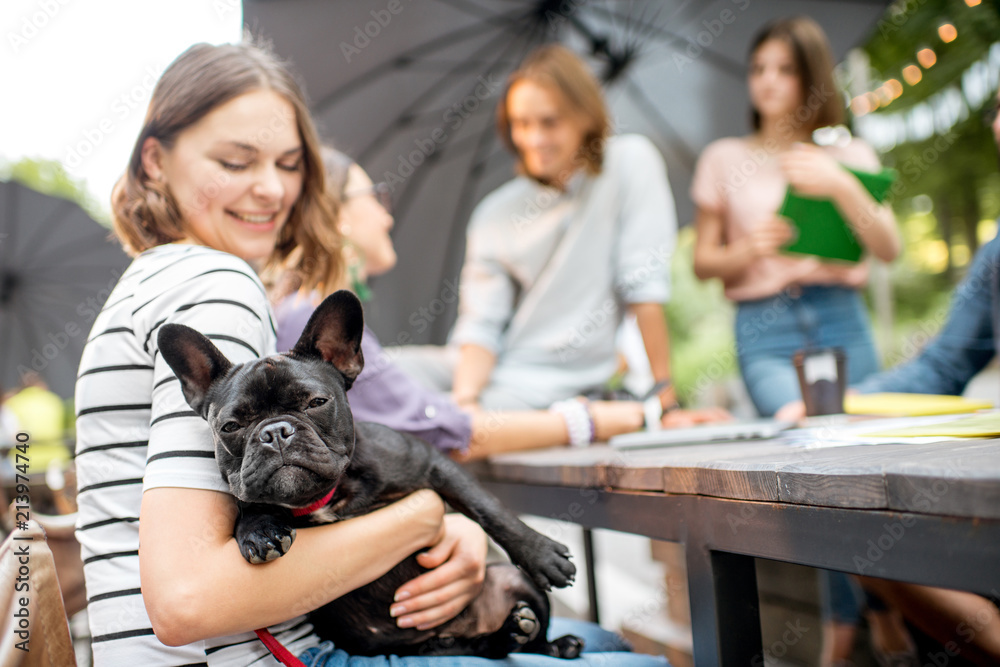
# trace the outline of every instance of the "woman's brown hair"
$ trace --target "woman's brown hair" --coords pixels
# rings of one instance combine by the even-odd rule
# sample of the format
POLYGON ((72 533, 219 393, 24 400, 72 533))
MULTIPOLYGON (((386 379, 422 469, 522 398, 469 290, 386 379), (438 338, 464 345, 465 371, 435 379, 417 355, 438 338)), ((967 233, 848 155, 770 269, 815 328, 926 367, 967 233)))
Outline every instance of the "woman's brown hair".
POLYGON ((246 42, 217 46, 202 43, 190 47, 167 68, 155 87, 142 128, 134 147, 126 172, 117 183, 112 194, 112 219, 114 231, 128 253, 135 255, 155 246, 180 240, 188 236, 180 206, 167 187, 149 177, 142 164, 142 147, 148 138, 156 138, 167 151, 173 146, 178 136, 217 107, 244 94, 262 89, 271 90, 284 98, 292 105, 303 151, 303 181, 301 193, 282 228, 274 250, 263 268, 268 271, 290 270, 299 274, 305 288, 321 288, 338 284, 343 272, 340 237, 336 230, 336 214, 325 191, 325 176, 320 151, 320 143, 301 89, 286 66, 264 46, 246 42))
POLYGON ((510 151, 519 156, 518 171, 529 176, 511 137, 511 128, 507 107, 508 96, 512 87, 518 82, 526 80, 546 88, 560 95, 568 109, 583 116, 587 122, 587 131, 584 137, 579 157, 590 174, 600 174, 603 162, 605 141, 610 133, 610 121, 600 84, 582 60, 567 48, 560 45, 545 45, 530 53, 518 69, 509 75, 505 90, 499 101, 497 109, 497 125, 500 136, 510 151))
MULTIPOLYGON (((749 57, 751 61, 757 50, 767 41, 779 40, 790 46, 799 76, 803 108, 810 113, 803 119, 796 115, 795 120, 811 132, 817 128, 841 124, 844 118, 843 101, 834 81, 834 61, 827 37, 820 26, 811 17, 799 16, 778 20, 767 25, 757 34, 750 47, 749 57)), ((760 114, 755 108, 751 110, 753 129, 760 130, 760 114)))

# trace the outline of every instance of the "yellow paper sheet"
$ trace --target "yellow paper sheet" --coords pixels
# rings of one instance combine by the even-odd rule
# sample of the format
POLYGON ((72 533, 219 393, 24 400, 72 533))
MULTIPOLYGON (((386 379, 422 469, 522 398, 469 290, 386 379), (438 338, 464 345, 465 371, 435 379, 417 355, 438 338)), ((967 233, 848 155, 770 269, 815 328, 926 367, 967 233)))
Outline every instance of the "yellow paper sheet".
POLYGON ((877 393, 873 394, 854 394, 845 396, 845 413, 859 415, 904 416, 914 416, 963 413, 992 408, 993 404, 989 401, 968 399, 960 396, 894 393, 877 393))
POLYGON ((860 434, 864 437, 954 437, 977 438, 995 438, 1000 437, 1000 412, 995 411, 987 413, 973 415, 940 423, 921 425, 860 434))

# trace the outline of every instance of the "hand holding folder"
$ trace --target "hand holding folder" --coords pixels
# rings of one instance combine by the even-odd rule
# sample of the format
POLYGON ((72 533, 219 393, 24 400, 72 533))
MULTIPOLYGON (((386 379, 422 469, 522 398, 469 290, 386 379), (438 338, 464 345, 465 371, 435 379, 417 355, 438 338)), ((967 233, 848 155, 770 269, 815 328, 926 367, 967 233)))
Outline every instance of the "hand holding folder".
MULTIPOLYGON (((831 199, 805 196, 797 193, 789 186, 784 200, 777 214, 788 219, 797 233, 797 237, 782 249, 787 253, 812 255, 834 260, 853 263, 858 262, 863 254, 863 249, 850 226, 831 199)), ((857 178, 877 202, 884 201, 898 175, 895 170, 886 168, 878 172, 867 172, 844 167, 857 178)))

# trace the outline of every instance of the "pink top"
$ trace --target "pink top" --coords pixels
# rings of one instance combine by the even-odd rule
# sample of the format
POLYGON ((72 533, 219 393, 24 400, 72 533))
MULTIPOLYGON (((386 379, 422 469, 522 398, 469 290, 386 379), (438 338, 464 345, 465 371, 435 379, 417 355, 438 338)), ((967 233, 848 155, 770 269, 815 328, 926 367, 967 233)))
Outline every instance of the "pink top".
MULTIPOLYGON (((778 153, 747 138, 725 138, 716 141, 705 148, 697 164, 691 188, 692 199, 699 208, 722 214, 726 242, 731 243, 747 235, 754 226, 774 215, 781 206, 788 184, 780 170, 778 153)), ((863 260, 856 264, 841 264, 820 261, 812 257, 780 255, 757 259, 742 277, 725 285, 725 296, 734 301, 747 301, 773 296, 792 284, 817 284, 836 285, 859 288, 867 282, 869 265, 863 260)), ((875 171, 880 169, 879 159, 869 145, 858 139, 853 139, 846 147, 824 147, 837 161, 858 169, 875 171)))

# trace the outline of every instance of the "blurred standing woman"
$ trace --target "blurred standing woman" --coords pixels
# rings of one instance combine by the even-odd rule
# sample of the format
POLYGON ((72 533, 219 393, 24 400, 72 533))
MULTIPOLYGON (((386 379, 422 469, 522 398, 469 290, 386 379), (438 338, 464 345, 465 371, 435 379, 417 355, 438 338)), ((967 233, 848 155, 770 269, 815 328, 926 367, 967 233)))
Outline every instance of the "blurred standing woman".
POLYGON ((741 373, 752 400, 761 416, 772 416, 780 406, 801 397, 791 356, 799 348, 839 346, 846 350, 850 385, 879 370, 867 314, 859 291, 867 282, 870 268, 865 260, 852 266, 781 254, 779 249, 792 239, 792 228, 776 214, 789 184, 803 195, 833 199, 867 253, 887 263, 899 255, 901 243, 891 208, 877 203, 856 178, 840 165, 876 172, 881 166, 873 150, 858 138, 842 146, 817 146, 812 140, 813 130, 843 122, 843 100, 833 80, 833 61, 825 34, 812 19, 799 17, 779 21, 765 28, 751 44, 748 81, 754 131, 749 136, 720 139, 707 146, 698 163, 690 193, 697 207, 694 269, 699 279, 721 278, 727 297, 737 303, 736 340, 741 373))
MULTIPOLYGON (((843 122, 843 101, 833 80, 833 60, 825 34, 815 22, 805 16, 780 20, 764 28, 751 44, 748 79, 754 132, 748 136, 720 139, 707 146, 698 163, 690 192, 697 207, 694 270, 700 279, 721 278, 727 297, 737 303, 735 336, 741 375, 759 415, 772 416, 782 406, 802 397, 791 356, 800 348, 837 346, 846 350, 850 385, 878 371, 878 360, 861 291, 870 274, 866 259, 853 265, 779 254, 781 247, 793 239, 790 225, 776 215, 789 184, 803 195, 832 199, 867 253, 887 263, 900 254, 901 242, 891 208, 879 204, 843 165, 874 172, 881 168, 873 149, 857 138, 842 146, 818 146, 811 141, 814 130, 843 122)), ((856 585, 841 573, 823 572, 821 585, 825 621, 823 666, 850 657, 855 628, 860 617, 861 594, 856 585)))

